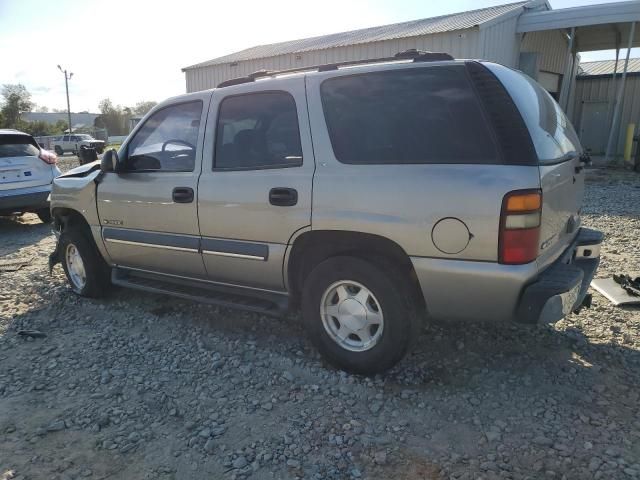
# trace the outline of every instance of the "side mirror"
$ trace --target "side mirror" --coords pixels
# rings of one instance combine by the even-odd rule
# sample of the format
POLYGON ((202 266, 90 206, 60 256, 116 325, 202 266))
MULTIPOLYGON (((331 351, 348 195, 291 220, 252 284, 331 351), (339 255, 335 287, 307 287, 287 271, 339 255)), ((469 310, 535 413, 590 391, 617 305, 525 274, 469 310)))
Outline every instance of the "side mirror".
POLYGON ((114 149, 110 149, 105 152, 102 158, 100 166, 102 172, 117 172, 119 165, 119 160, 117 151, 114 149))

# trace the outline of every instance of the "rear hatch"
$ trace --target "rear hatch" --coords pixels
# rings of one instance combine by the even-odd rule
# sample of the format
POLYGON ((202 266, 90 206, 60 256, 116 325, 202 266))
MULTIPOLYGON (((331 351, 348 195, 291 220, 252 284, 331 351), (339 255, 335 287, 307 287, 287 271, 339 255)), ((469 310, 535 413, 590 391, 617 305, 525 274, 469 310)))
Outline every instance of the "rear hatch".
POLYGON ((0 193, 7 193, 11 190, 41 186, 50 184, 54 176, 53 166, 46 163, 38 157, 40 150, 32 136, 21 134, 0 134, 0 193))
POLYGON ((540 268, 544 268, 555 260, 570 244, 577 234, 580 226, 580 213, 584 190, 584 171, 581 159, 583 152, 578 138, 570 122, 556 101, 536 82, 524 74, 496 64, 485 64, 499 78, 513 99, 523 117, 532 138, 539 161, 540 181, 543 197, 538 264, 540 268))

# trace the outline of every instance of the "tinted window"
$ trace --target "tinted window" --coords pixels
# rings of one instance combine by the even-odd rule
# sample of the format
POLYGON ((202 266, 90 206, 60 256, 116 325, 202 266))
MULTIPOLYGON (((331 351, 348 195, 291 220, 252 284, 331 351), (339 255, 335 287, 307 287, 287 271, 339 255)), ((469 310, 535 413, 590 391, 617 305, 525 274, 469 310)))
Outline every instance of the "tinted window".
POLYGON ((32 137, 21 135, 0 135, 0 158, 32 156, 38 156, 40 152, 36 142, 32 137))
POLYGON ((548 164, 569 159, 583 151, 576 132, 559 105, 537 82, 528 76, 514 70, 497 65, 491 65, 491 69, 503 84, 515 102, 528 128, 541 164, 548 164))
POLYGON ((63 139, 64 142, 68 142, 69 140, 69 136, 64 136, 63 139))
POLYGON ((321 86, 322 101, 326 120, 335 156, 341 162, 354 164, 499 163, 499 157, 490 132, 463 67, 432 67, 406 69, 333 78, 323 82, 321 86))
POLYGON ((129 144, 126 165, 127 170, 134 171, 148 170, 171 171, 193 171, 195 166, 196 148, 202 110, 202 101, 196 101, 169 106, 157 111, 150 117, 136 134, 129 144))
POLYGON ((267 92, 261 93, 242 95, 225 98, 221 103, 219 112, 216 138, 215 169, 234 169, 273 168, 295 166, 302 164, 302 154, 296 106, 293 98, 290 94, 282 92, 267 92))

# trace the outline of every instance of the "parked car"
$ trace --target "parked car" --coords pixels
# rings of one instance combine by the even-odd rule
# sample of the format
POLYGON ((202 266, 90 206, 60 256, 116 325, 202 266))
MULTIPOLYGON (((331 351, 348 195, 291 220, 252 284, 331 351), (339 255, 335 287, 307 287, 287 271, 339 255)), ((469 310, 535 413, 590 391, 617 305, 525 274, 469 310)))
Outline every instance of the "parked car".
POLYGON ((491 62, 447 60, 446 54, 418 54, 360 65, 321 66, 296 73, 255 75, 222 83, 218 88, 171 98, 149 112, 119 149, 106 152, 100 165, 79 167, 55 180, 51 206, 60 237, 50 263, 61 261, 73 291, 84 296, 101 296, 109 283, 275 315, 298 306, 311 339, 327 360, 342 369, 367 374, 386 370, 402 359, 418 336, 423 319, 536 323, 555 322, 588 302, 587 288, 597 267, 602 233, 579 226, 586 158, 570 122, 551 96, 526 75, 491 62))
POLYGON ((53 141, 53 147, 57 155, 62 156, 67 152, 71 152, 75 155, 78 155, 81 146, 83 146, 95 148, 97 153, 99 154, 103 153, 105 145, 104 141, 95 139, 87 134, 73 134, 71 135, 67 135, 56 137, 53 141))
POLYGON ((32 136, 21 131, 6 129, 0 129, 0 215, 10 215, 18 213, 35 212, 43 222, 48 223, 52 220, 48 200, 53 179, 61 173, 56 164, 57 159, 56 155, 41 148, 32 136))

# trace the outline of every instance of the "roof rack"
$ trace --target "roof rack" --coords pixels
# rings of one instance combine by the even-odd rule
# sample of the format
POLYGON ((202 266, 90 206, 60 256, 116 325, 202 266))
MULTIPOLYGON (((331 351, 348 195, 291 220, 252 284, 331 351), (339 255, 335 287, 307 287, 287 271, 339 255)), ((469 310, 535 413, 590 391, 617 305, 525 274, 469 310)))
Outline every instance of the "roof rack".
POLYGON ((250 74, 244 77, 240 77, 224 81, 218 84, 216 88, 221 88, 241 84, 253 82, 258 78, 273 76, 283 74, 316 70, 315 71, 322 72, 336 70, 340 67, 377 63, 384 63, 393 61, 408 60, 415 62, 425 62, 455 60, 450 54, 441 52, 427 52, 414 49, 410 49, 398 53, 391 57, 380 58, 349 61, 318 65, 275 71, 261 70, 250 74))

